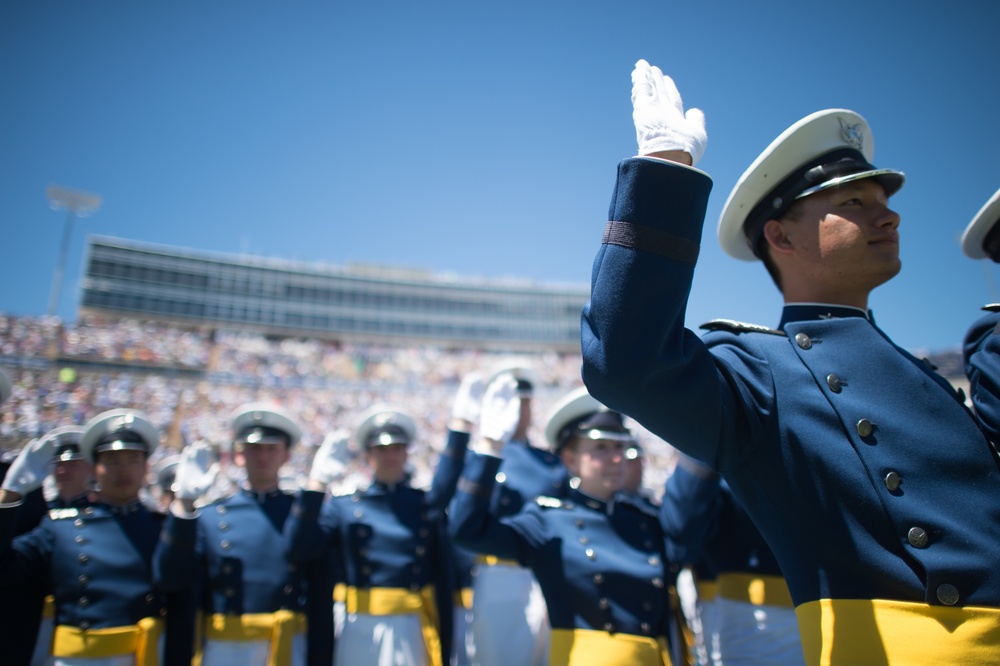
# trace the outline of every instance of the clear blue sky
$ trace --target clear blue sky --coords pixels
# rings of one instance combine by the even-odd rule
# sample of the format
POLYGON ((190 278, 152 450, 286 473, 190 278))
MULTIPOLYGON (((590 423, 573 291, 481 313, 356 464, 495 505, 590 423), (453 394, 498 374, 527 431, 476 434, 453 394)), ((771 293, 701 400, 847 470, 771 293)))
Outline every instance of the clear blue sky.
POLYGON ((172 245, 317 262, 393 264, 475 276, 523 276, 541 281, 586 284, 606 217, 617 161, 635 153, 628 78, 636 58, 645 58, 675 78, 687 104, 705 110, 710 142, 701 166, 715 181, 688 319, 693 325, 718 316, 776 325, 781 301, 761 266, 732 260, 719 250, 714 231, 722 204, 741 172, 774 137, 798 118, 821 108, 848 107, 865 115, 875 131, 875 164, 905 170, 908 184, 892 201, 901 214, 903 272, 875 293, 871 304, 882 327, 906 348, 939 350, 955 347, 983 303, 1000 300, 995 265, 964 258, 957 240, 969 219, 1000 185, 1000 55, 997 50, 1000 3, 992 1, 733 1, 373 2, 220 0, 157 2, 129 0, 5 0, 0 9, 0 310, 20 314, 45 313, 65 215, 48 209, 44 188, 51 183, 101 194, 104 204, 97 214, 75 224, 59 314, 74 319, 85 234, 97 233, 172 245))

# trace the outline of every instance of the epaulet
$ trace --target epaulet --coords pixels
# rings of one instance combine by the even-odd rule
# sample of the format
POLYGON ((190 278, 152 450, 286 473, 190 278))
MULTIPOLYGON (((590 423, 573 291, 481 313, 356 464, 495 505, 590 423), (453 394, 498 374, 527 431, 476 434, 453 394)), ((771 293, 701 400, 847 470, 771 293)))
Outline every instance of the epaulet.
POLYGON ((76 518, 79 514, 78 508, 72 507, 68 508, 64 508, 50 509, 48 512, 49 517, 53 520, 58 520, 76 518))
POLYGON ((734 333, 749 332, 763 333, 780 336, 785 336, 784 331, 770 328, 765 326, 727 319, 714 319, 702 324, 699 328, 704 330, 713 331, 722 330, 734 333))
POLYGON ((1000 303, 992 303, 990 304, 984 305, 981 309, 985 311, 992 312, 1000 312, 1000 303))
POLYGON ((563 501, 557 498, 545 496, 539 496, 535 498, 535 502, 541 507, 554 509, 563 507, 563 501))

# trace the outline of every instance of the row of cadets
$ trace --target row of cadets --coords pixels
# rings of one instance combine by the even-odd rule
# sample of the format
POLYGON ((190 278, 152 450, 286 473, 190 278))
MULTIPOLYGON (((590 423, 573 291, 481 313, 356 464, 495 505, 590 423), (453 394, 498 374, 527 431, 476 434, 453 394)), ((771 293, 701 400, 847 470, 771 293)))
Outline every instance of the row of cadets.
POLYGON ((158 432, 141 412, 118 408, 95 416, 86 426, 79 443, 79 451, 93 465, 95 485, 90 500, 51 509, 36 528, 13 539, 12 532, 23 497, 42 486, 61 438, 44 436, 25 447, 6 473, 0 493, 0 584, 5 586, 38 579, 54 596, 54 629, 49 650, 54 666, 72 665, 113 666, 159 664, 191 664, 191 645, 180 632, 174 632, 173 617, 189 610, 192 600, 186 595, 170 595, 153 583, 151 565, 161 533, 163 515, 149 511, 140 500, 149 456, 159 444, 158 432))
POLYGON ((346 448, 334 439, 325 441, 315 454, 306 489, 300 493, 288 530, 288 553, 291 561, 301 566, 318 561, 329 563, 332 550, 338 555, 343 567, 346 618, 336 641, 335 664, 370 664, 380 666, 441 666, 449 663, 452 640, 453 600, 451 547, 445 529, 445 509, 455 490, 470 433, 449 429, 447 444, 441 453, 429 491, 412 487, 407 469, 409 450, 417 436, 414 418, 390 405, 376 405, 367 410, 354 432, 355 445, 362 451, 372 471, 371 484, 347 495, 331 496, 326 491, 345 465, 346 448))
POLYGON ((685 109, 673 81, 641 59, 634 68, 632 96, 639 156, 622 162, 582 321, 583 379, 597 399, 628 414, 681 451, 720 472, 775 552, 795 606, 806 663, 994 663, 1000 650, 1000 572, 995 563, 1000 536, 1000 467, 988 434, 995 425, 987 397, 994 370, 972 392, 981 409, 971 415, 962 397, 941 375, 897 346, 877 327, 867 305, 871 291, 899 273, 899 215, 889 208, 889 198, 904 184, 902 172, 873 167, 873 137, 865 118, 847 109, 825 109, 799 120, 772 142, 740 178, 724 206, 718 229, 722 249, 738 259, 765 263, 786 304, 777 329, 720 320, 701 338, 684 321, 711 184, 708 175, 694 168, 707 143, 703 113, 685 109))
POLYGON ((246 483, 231 495, 204 504, 199 500, 213 487, 220 468, 211 446, 201 440, 185 447, 175 469, 172 489, 174 496, 165 530, 164 546, 158 554, 156 571, 160 585, 169 590, 190 590, 202 599, 202 619, 198 627, 198 657, 202 666, 219 666, 238 663, 247 666, 330 664, 333 652, 332 585, 327 568, 319 561, 293 565, 285 557, 286 535, 295 495, 279 488, 279 470, 289 461, 291 448, 300 440, 301 428, 275 404, 251 403, 239 407, 231 417, 233 461, 246 472, 246 483))
POLYGON ((482 422, 497 425, 484 428, 472 446, 458 490, 450 508, 449 529, 459 546, 513 561, 532 570, 543 591, 552 630, 547 662, 553 666, 599 663, 660 665, 685 662, 670 650, 678 647, 669 588, 677 570, 667 561, 665 537, 656 511, 646 502, 620 493, 625 483, 625 452, 633 438, 619 413, 608 410, 581 388, 564 397, 554 408, 545 428, 547 439, 573 477, 573 487, 561 498, 541 496, 514 515, 498 516, 490 509, 499 471, 519 418, 516 378, 509 374, 492 382, 484 395, 482 422))

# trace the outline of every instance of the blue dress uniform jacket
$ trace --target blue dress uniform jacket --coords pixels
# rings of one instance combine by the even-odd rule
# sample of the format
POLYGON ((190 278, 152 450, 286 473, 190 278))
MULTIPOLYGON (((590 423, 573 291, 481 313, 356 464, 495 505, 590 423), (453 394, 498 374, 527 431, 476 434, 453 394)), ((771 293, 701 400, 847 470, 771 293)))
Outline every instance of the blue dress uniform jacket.
MULTIPOLYGON (((163 515, 149 511, 139 500, 122 508, 101 504, 52 510, 36 529, 11 541, 10 529, 16 516, 16 509, 0 508, 0 580, 5 585, 39 577, 47 581, 55 599, 55 626, 66 625, 83 630, 131 626, 148 617, 159 618, 168 614, 168 595, 152 583, 152 559, 160 537, 163 515)), ((170 636, 166 636, 163 663, 182 664, 190 662, 190 653, 178 654, 170 649, 170 636)))
MULTIPOLYGON (((931 606, 1000 606, 1000 571, 996 554, 1000 538, 1000 473, 989 443, 955 391, 922 363, 894 345, 869 318, 827 308, 788 307, 779 330, 732 325, 700 337, 684 327, 684 318, 711 180, 697 170, 646 159, 622 161, 603 244, 594 264, 591 301, 584 309, 582 321, 583 377, 592 395, 610 408, 625 412, 683 452, 721 471, 775 552, 796 606, 829 599, 895 600, 931 606)), ((804 639, 821 628, 802 627, 804 639)))
POLYGON ((963 354, 966 374, 969 380, 970 396, 976 414, 984 430, 995 445, 1000 441, 1000 337, 997 333, 997 328, 1000 323, 1000 306, 993 305, 985 307, 991 312, 976 321, 970 328, 966 336, 963 347, 963 354))
MULTIPOLYGON (((187 589, 196 583, 202 587, 206 614, 240 615, 272 613, 283 610, 305 614, 310 627, 309 641, 329 641, 333 616, 325 613, 332 596, 332 581, 329 573, 320 566, 299 567, 286 560, 284 530, 295 496, 276 489, 267 493, 256 493, 245 488, 237 493, 202 507, 197 518, 183 518, 170 514, 167 520, 164 543, 157 556, 157 574, 164 587, 173 590, 187 589), (323 601, 314 606, 309 603, 309 594, 317 595, 323 601), (324 614, 320 619, 309 611, 314 609, 324 614)), ((331 663, 332 643, 322 648, 309 650, 309 660, 315 664, 331 663)))
POLYGON ((449 431, 448 442, 439 459, 430 491, 415 489, 405 481, 391 487, 375 482, 367 488, 348 495, 327 498, 323 492, 302 491, 293 510, 286 536, 289 561, 302 565, 317 561, 330 563, 330 548, 339 552, 345 583, 349 590, 369 591, 380 588, 404 589, 416 593, 433 585, 439 641, 439 656, 444 664, 449 663, 453 614, 453 562, 445 525, 445 509, 455 491, 469 437, 468 433, 449 431))
POLYGON ((467 549, 517 561, 533 571, 543 590, 552 630, 588 630, 666 640, 671 631, 671 612, 666 586, 670 573, 665 554, 664 536, 656 511, 643 502, 621 495, 611 502, 602 502, 571 489, 563 500, 542 497, 514 516, 499 518, 490 513, 488 501, 501 460, 496 457, 469 453, 462 482, 451 505, 449 529, 457 543, 467 549))
POLYGON ((508 516, 519 512, 525 504, 534 500, 537 496, 564 497, 569 488, 569 473, 558 456, 549 451, 535 447, 526 442, 513 441, 504 446, 504 455, 499 471, 501 481, 495 485, 491 501, 491 511, 498 516, 508 516))

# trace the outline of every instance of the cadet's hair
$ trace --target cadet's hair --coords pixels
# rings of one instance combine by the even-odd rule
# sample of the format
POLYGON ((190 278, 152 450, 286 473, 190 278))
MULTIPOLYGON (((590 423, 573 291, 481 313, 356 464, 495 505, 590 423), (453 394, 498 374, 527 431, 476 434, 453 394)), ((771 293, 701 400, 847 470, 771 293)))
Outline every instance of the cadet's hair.
MULTIPOLYGON (((762 232, 758 240, 757 253, 779 291, 783 294, 783 290, 780 273, 770 254, 770 246, 764 234, 762 232)), ((801 217, 802 207, 801 200, 797 200, 790 207, 779 219, 795 222, 801 221, 801 217)))

